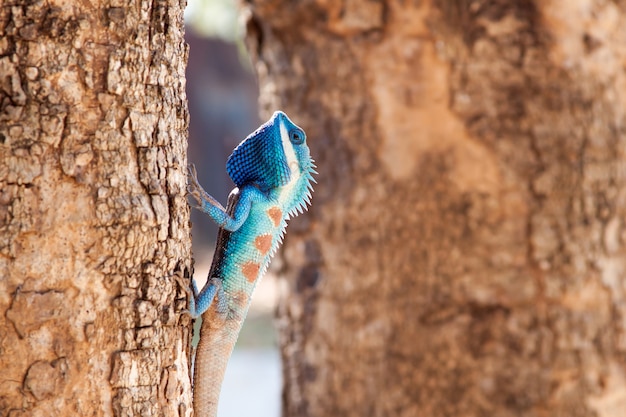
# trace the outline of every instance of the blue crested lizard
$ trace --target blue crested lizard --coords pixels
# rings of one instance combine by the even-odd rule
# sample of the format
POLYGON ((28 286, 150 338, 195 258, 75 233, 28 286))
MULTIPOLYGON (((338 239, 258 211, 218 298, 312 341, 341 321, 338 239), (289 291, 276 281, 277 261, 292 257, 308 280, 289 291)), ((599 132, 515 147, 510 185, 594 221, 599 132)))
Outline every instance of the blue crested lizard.
POLYGON ((310 155, 304 131, 293 123, 284 112, 277 111, 271 118, 237 146, 227 161, 227 172, 237 187, 230 194, 226 208, 205 192, 198 182, 195 168, 190 167, 190 180, 189 193, 198 204, 198 208, 208 215, 220 226, 216 249, 207 282, 199 294, 194 281, 192 288, 189 310, 193 318, 202 315, 203 320, 200 332, 200 340, 197 347, 194 370, 194 412, 197 417, 216 416, 220 389, 226 367, 249 307, 253 291, 257 283, 266 270, 284 235, 288 219, 305 210, 310 202, 315 164, 310 155))

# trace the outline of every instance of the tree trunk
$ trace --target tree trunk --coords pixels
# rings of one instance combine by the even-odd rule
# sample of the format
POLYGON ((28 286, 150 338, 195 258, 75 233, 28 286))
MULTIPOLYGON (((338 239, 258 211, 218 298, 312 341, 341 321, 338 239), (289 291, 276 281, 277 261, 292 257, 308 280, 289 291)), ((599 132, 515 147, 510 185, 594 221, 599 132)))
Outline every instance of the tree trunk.
POLYGON ((386 0, 293 2, 281 0, 249 0, 247 45, 252 49, 261 85, 264 109, 282 108, 305 129, 320 172, 311 214, 297 218, 290 227, 282 259, 289 290, 279 309, 285 385, 283 403, 285 416, 512 416, 623 417, 626 407, 626 151, 625 129, 626 81, 626 4, 623 0, 594 2, 441 0, 421 1, 386 0))
POLYGON ((182 4, 175 0, 106 2, 67 3, 6 1, 0 5, 0 312, 0 416, 176 416, 191 415, 190 381, 188 371, 189 345, 189 320, 179 314, 186 306, 186 294, 177 282, 190 276, 189 210, 185 199, 187 114, 184 71, 187 51, 183 40, 182 4))

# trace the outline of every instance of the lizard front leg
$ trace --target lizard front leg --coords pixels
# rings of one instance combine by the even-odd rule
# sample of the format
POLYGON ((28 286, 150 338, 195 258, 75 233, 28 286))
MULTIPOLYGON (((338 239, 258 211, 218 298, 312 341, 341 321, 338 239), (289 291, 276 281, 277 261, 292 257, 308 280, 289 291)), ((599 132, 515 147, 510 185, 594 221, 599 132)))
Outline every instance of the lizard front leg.
POLYGON ((238 230, 247 218, 250 211, 251 205, 256 193, 254 187, 245 187, 241 194, 239 189, 235 188, 231 193, 240 194, 231 216, 227 211, 219 202, 207 193, 198 182, 197 175, 195 168, 192 164, 189 168, 189 173, 190 183, 188 187, 188 191, 198 205, 195 207, 209 215, 216 224, 221 227, 230 232, 238 230))

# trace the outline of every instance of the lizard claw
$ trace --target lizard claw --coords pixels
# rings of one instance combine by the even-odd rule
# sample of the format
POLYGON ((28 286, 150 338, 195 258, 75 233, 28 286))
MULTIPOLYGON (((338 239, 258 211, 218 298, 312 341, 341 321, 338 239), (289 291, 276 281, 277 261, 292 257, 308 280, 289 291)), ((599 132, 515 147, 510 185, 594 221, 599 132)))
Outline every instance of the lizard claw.
POLYGON ((188 173, 189 183, 187 186, 187 191, 190 196, 195 200, 197 204, 196 208, 201 208, 203 199, 202 200, 203 194, 207 194, 203 189, 199 183, 197 176, 197 171, 194 164, 190 164, 188 167, 188 173))
POLYGON ((189 297, 192 293, 192 289, 187 280, 187 279, 182 276, 178 274, 174 274, 174 278, 176 282, 186 293, 189 297))
POLYGON ((214 206, 212 207, 217 207, 224 211, 224 209, 221 204, 206 192, 200 184, 197 177, 197 172, 195 167, 192 163, 188 167, 188 173, 189 183, 187 187, 187 191, 190 196, 195 200, 196 204, 195 208, 199 209, 203 211, 207 212, 207 207, 214 206))
POLYGON ((181 289, 186 292, 188 299, 192 301, 190 301, 190 306, 191 308, 187 308, 180 310, 179 314, 184 315, 189 315, 193 318, 195 318, 192 308, 195 308, 195 301, 194 301, 197 296, 198 291, 194 279, 190 278, 191 285, 188 280, 179 274, 175 274, 174 277, 175 280, 181 289))

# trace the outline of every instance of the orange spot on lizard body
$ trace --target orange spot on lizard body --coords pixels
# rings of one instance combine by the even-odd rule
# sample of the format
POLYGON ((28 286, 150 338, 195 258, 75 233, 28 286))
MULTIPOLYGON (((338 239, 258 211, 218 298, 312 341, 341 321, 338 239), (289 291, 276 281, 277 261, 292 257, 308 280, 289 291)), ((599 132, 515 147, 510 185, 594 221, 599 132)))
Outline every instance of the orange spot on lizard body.
POLYGON ((242 266, 241 270, 245 278, 251 283, 253 283, 256 279, 258 275, 260 268, 260 264, 249 261, 242 266))
POLYGON ((268 234, 264 234, 256 237, 254 242, 255 246, 260 252, 261 254, 266 255, 269 251, 271 247, 272 237, 272 235, 268 234))
POLYGON ((273 222, 276 227, 279 225, 282 218, 282 211, 280 208, 276 207, 271 207, 267 212, 269 216, 273 222))

